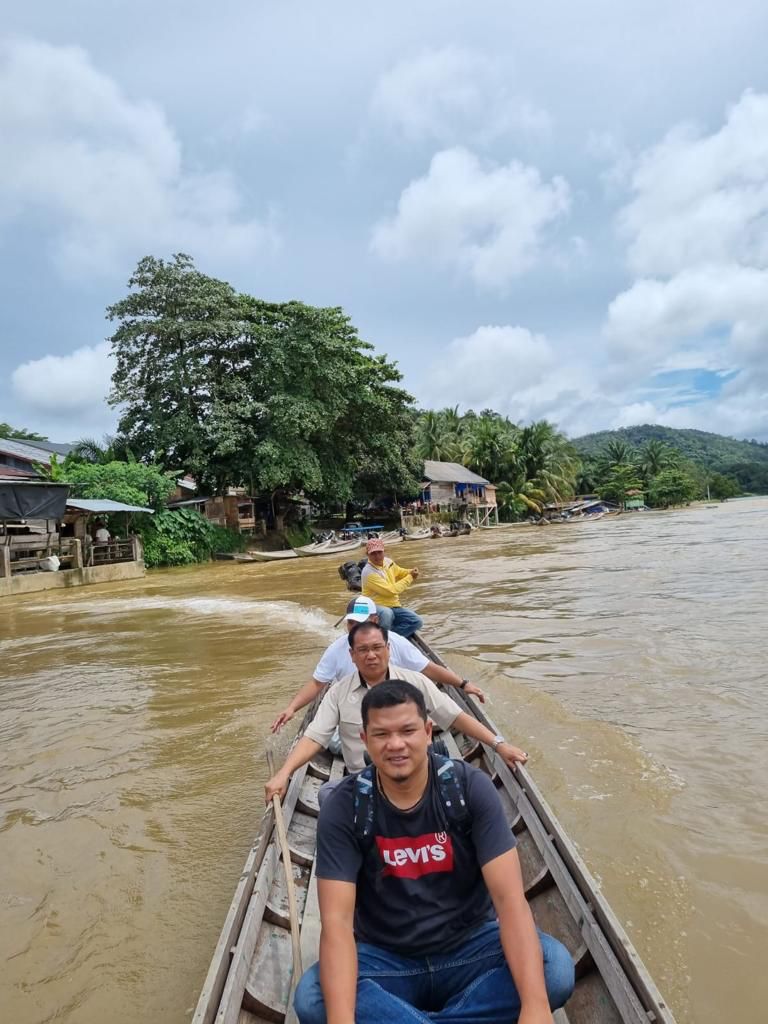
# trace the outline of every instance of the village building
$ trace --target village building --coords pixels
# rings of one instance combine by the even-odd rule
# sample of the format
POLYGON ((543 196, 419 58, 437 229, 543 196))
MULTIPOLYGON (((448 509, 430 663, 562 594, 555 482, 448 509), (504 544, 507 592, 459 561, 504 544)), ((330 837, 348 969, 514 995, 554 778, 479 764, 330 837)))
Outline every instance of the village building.
POLYGON ((458 520, 470 522, 473 526, 478 527, 498 524, 498 511, 495 484, 457 463, 425 459, 420 501, 415 509, 404 510, 404 514, 412 517, 407 521, 403 518, 404 525, 428 523, 435 514, 449 513, 458 520))
POLYGON ((42 476, 38 467, 45 471, 50 470, 52 454, 63 460, 72 448, 70 444, 63 444, 0 438, 0 472, 3 476, 21 479, 38 479, 42 476))
POLYGON ((257 501, 246 493, 245 488, 229 487, 224 495, 209 497, 196 495, 197 484, 193 477, 187 475, 176 480, 176 488, 166 504, 169 509, 189 508, 197 511, 214 524, 245 534, 264 533, 266 528, 263 517, 257 514, 257 501))
POLYGON ((139 538, 129 533, 130 515, 139 512, 153 514, 151 509, 113 501, 69 499, 69 485, 40 479, 23 479, 16 473, 0 470, 0 598, 59 588, 139 578, 145 574, 142 546, 139 538), (99 542, 91 536, 90 527, 93 519, 106 515, 115 516, 124 515, 124 536, 113 530, 108 541, 99 542))

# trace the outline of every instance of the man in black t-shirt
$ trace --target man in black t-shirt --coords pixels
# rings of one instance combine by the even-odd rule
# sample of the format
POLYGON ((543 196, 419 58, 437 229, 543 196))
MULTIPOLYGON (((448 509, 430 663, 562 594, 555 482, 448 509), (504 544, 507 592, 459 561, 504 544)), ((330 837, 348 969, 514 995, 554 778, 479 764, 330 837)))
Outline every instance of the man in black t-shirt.
POLYGON ((551 1010, 564 1004, 573 989, 574 968, 567 950, 552 937, 537 933, 524 894, 516 846, 492 782, 485 774, 461 762, 444 762, 430 753, 431 727, 421 693, 407 682, 394 680, 372 687, 362 701, 363 736, 374 767, 369 775, 346 777, 324 803, 318 825, 317 874, 322 929, 319 961, 301 978, 294 1001, 300 1024, 391 1024, 401 1021, 441 1024, 489 1024, 518 1021, 522 1024, 552 1024, 551 1010), (437 775, 452 767, 454 787, 450 794, 437 775))

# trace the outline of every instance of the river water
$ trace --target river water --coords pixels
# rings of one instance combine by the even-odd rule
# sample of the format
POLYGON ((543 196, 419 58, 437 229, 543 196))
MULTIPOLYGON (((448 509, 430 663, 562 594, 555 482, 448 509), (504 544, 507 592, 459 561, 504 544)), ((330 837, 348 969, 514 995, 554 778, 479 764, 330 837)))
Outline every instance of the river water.
MULTIPOLYGON (((455 668, 487 688, 491 718, 531 756, 531 771, 595 874, 682 1024, 765 1021, 768 1002, 768 835, 765 794, 768 777, 768 692, 765 663, 768 500, 750 499, 670 513, 639 514, 544 529, 526 527, 393 548, 392 557, 423 570, 410 602, 425 616, 428 638, 455 668)), ((333 559, 304 559, 280 564, 223 564, 148 573, 146 580, 2 601, 0 614, 0 1006, 13 1024, 132 1024, 141 1020, 178 1024, 188 1020, 263 805, 269 722, 309 675, 346 601, 333 559)))

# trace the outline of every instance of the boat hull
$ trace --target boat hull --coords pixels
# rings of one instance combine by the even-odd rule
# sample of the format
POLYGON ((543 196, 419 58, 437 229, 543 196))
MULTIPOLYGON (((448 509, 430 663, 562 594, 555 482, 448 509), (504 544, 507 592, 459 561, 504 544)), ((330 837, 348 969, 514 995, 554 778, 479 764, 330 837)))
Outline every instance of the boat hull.
POLYGON ((296 551, 292 550, 268 552, 264 551, 253 551, 248 552, 254 560, 262 562, 276 561, 290 559, 294 559, 298 557, 296 551))
POLYGON ((360 540, 337 543, 329 542, 315 546, 314 550, 311 550, 307 547, 293 549, 300 557, 311 557, 336 554, 359 550, 360 546, 360 540))

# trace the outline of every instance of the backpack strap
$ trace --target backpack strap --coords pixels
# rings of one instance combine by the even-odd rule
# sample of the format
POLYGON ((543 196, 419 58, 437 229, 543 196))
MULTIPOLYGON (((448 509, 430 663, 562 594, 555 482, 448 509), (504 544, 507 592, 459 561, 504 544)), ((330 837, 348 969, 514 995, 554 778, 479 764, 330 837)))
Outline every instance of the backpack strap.
POLYGON ((469 833, 471 826, 471 818, 467 802, 466 783, 466 775, 457 771, 457 763, 448 757, 433 753, 431 757, 435 768, 441 804, 445 813, 448 831, 454 830, 464 834, 469 833))
POLYGON ((374 778, 375 769, 373 765, 369 765, 355 776, 353 808, 354 812, 354 831, 359 844, 364 848, 372 842, 374 819, 374 793, 375 789, 374 778))
MULTIPOLYGON (((437 783, 441 806, 444 814, 446 830, 466 834, 471 830, 471 818, 467 802, 466 783, 464 773, 459 773, 455 763, 451 758, 434 753, 430 753, 437 783)), ((356 775, 354 789, 354 832, 360 846, 365 851, 373 841, 376 790, 374 765, 369 765, 356 775)))

